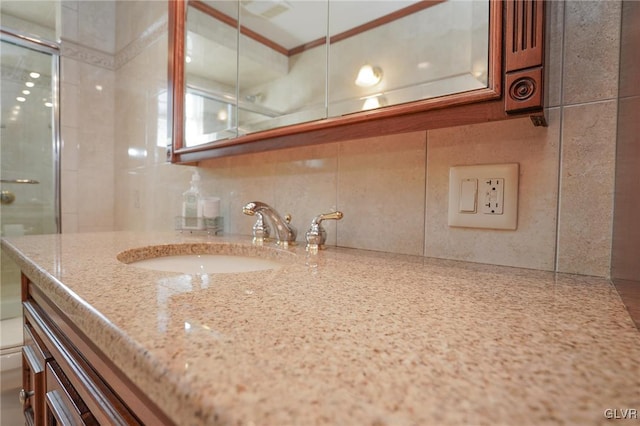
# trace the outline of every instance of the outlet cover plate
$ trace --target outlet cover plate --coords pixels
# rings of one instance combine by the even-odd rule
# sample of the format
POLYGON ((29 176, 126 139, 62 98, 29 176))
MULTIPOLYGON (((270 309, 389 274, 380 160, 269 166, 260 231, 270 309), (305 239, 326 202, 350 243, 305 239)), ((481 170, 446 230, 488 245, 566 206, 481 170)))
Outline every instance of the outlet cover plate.
MULTIPOLYGON (((519 175, 519 163, 510 163, 508 164, 459 166, 450 167, 449 180, 449 199, 448 226, 460 227, 517 230, 517 215, 519 175), (504 179, 502 214, 486 213, 483 205, 488 195, 484 193, 487 187, 487 182, 496 179, 504 179), (478 179, 476 201, 478 208, 473 212, 461 211, 461 194, 462 182, 471 179, 478 179)), ((462 205, 465 205, 464 199, 462 205)))

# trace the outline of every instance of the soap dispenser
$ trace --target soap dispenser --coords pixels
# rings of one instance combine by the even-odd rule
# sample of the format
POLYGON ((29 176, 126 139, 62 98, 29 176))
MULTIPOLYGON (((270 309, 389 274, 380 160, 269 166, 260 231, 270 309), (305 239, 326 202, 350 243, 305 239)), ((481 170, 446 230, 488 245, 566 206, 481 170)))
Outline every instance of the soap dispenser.
POLYGON ((204 222, 202 219, 203 216, 200 190, 200 177, 197 170, 195 170, 192 176, 190 187, 188 190, 183 193, 182 218, 183 218, 182 229, 204 229, 204 222))

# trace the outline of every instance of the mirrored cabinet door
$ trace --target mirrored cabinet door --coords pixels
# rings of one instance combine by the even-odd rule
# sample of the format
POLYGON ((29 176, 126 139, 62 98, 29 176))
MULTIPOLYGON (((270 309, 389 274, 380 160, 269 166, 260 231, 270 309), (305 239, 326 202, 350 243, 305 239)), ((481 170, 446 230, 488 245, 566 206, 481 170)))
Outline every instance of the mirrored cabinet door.
POLYGON ((365 3, 358 0, 332 1, 329 18, 331 39, 329 55, 329 116, 336 116, 484 88, 488 86, 489 0, 463 1, 411 1, 383 0, 365 3))
POLYGON ((220 1, 189 1, 186 13, 186 32, 184 46, 185 91, 184 96, 184 147, 191 147, 214 141, 235 138, 237 134, 238 112, 237 100, 238 74, 238 40, 237 33, 238 3, 222 0, 220 1))
POLYGON ((328 0, 291 0, 287 1, 240 1, 239 71, 238 76, 239 95, 238 100, 239 134, 242 135, 326 118, 327 56, 327 38, 328 0))

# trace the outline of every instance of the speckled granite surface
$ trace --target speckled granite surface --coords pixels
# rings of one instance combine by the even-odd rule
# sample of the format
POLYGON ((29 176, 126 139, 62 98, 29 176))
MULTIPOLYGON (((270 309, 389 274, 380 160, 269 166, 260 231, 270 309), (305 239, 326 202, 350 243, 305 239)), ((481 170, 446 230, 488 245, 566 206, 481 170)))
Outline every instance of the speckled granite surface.
POLYGON ((289 425, 471 425, 606 424, 605 409, 640 409, 640 337, 612 284, 603 279, 335 248, 310 256, 299 246, 280 256, 284 266, 278 270, 232 274, 189 275, 145 270, 118 262, 117 255, 128 249, 159 244, 208 242, 246 252, 236 244, 250 244, 249 238, 193 237, 174 234, 99 233, 20 237, 3 240, 3 246, 23 269, 112 360, 178 424, 289 425))

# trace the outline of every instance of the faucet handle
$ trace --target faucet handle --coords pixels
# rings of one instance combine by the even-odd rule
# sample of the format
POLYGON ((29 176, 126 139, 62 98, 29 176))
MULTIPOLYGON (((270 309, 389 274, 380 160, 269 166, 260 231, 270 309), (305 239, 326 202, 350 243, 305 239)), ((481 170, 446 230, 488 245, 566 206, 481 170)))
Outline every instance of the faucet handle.
POLYGON ((256 212, 255 215, 257 219, 252 229, 253 237, 253 241, 257 243, 261 243, 265 241, 269 238, 270 233, 269 228, 265 222, 263 216, 260 212, 256 212))
POLYGON ((339 220, 343 218, 343 213, 339 211, 329 213, 321 214, 317 216, 312 220, 310 228, 306 233, 305 237, 307 244, 307 250, 312 250, 323 249, 326 238, 326 232, 320 223, 324 220, 339 220))

